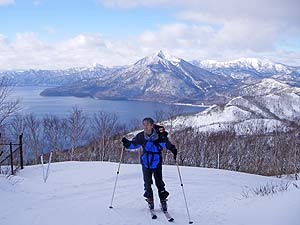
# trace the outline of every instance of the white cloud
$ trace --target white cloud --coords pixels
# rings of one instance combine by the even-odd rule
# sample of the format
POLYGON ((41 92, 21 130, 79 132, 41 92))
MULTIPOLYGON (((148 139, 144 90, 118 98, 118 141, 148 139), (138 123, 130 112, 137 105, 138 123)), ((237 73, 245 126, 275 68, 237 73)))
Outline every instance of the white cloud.
POLYGON ((276 50, 266 47, 264 51, 256 51, 250 48, 233 48, 229 45, 223 46, 219 44, 227 38, 219 36, 218 32, 208 26, 200 26, 177 23, 168 25, 161 26, 157 31, 146 31, 138 36, 125 39, 114 39, 105 37, 97 33, 83 33, 62 41, 52 42, 47 42, 43 41, 34 33, 17 33, 15 39, 11 40, 0 34, 0 69, 49 69, 66 68, 82 66, 91 66, 97 63, 110 66, 115 65, 123 65, 133 63, 144 56, 149 55, 161 49, 167 51, 176 56, 181 57, 187 60, 202 59, 230 60, 242 57, 265 57, 275 61, 293 65, 299 65, 300 52, 276 50))
MULTIPOLYGON (((159 1, 137 0, 98 0, 98 2, 110 7, 128 8, 139 7, 173 7, 178 11, 175 15, 178 22, 175 24, 170 24, 161 26, 156 30, 148 30, 140 35, 140 39, 150 46, 157 48, 167 48, 174 52, 180 52, 188 57, 192 55, 197 58, 209 57, 210 58, 225 59, 230 57, 241 56, 246 57, 249 55, 268 55, 276 58, 276 54, 283 54, 283 48, 280 49, 280 44, 288 41, 291 39, 299 39, 300 35, 300 1, 296 0, 254 0, 250 1, 230 0, 218 1, 220 0, 163 0, 159 1), (198 52, 198 57, 195 52, 198 52)), ((300 48, 289 51, 299 55, 299 49, 300 48)), ((286 58, 284 62, 295 60, 286 58)))
MULTIPOLYGON (((12 40, 0 35, 0 69, 17 68, 23 69, 32 68, 64 68, 78 66, 90 66, 96 63, 107 65, 122 65, 135 62, 135 61, 160 49, 188 60, 199 59, 231 60, 242 57, 265 57, 275 61, 296 65, 300 65, 300 53, 299 48, 293 49, 290 43, 289 50, 280 47, 280 43, 287 43, 291 39, 300 41, 300 16, 298 12, 300 1, 294 0, 263 0, 244 1, 232 0, 221 1, 213 0, 188 0, 184 1, 176 0, 154 1, 138 0, 97 0, 102 4, 111 7, 117 7, 126 8, 143 6, 144 7, 175 7, 180 9, 175 15, 176 22, 168 24, 162 24, 155 29, 147 30, 137 35, 125 38, 110 38, 97 33, 82 33, 62 41, 50 42, 43 41, 34 33, 22 33, 16 34, 16 38, 12 40)), ((49 33, 57 32, 51 27, 43 27, 49 33)))
POLYGON ((13 4, 16 2, 13 0, 0 0, 0 7, 2 6, 11 5, 9 4, 13 4))
POLYGON ((18 33, 13 41, 3 36, 0 35, 0 69, 47 69, 66 68, 82 66, 91 66, 96 63, 100 63, 106 65, 126 64, 137 58, 135 54, 139 51, 132 46, 130 42, 122 40, 104 39, 101 34, 90 33, 80 34, 68 39, 62 41, 47 43, 49 42, 41 41, 35 33, 18 33))

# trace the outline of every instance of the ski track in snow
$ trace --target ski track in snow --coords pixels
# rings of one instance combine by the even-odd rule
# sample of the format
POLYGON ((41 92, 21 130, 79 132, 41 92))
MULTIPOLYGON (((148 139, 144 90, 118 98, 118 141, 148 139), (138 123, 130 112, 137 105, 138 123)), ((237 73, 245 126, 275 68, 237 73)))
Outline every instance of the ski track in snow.
MULTIPOLYGON (((142 196, 143 192, 143 183, 140 165, 121 165, 118 182, 113 205, 114 209, 109 209, 112 191, 116 175, 117 164, 105 162, 65 162, 51 164, 49 177, 46 184, 43 181, 41 165, 28 166, 17 175, 7 179, 4 175, 0 175, 0 225, 19 225, 23 224, 38 225, 51 225, 55 224, 74 225, 121 225, 170 224, 159 208, 156 187, 153 188, 155 196, 155 208, 158 218, 152 221, 147 205, 142 196)), ((243 198, 242 193, 246 187, 255 187, 271 182, 282 182, 282 179, 267 177, 214 169, 187 167, 180 167, 182 173, 184 186, 191 215, 194 224, 217 225, 247 225, 253 224, 274 225, 281 224, 296 225, 300 224, 297 214, 300 210, 300 190, 291 186, 290 190, 272 196, 243 198)), ((188 220, 181 187, 178 177, 176 166, 163 166, 163 174, 167 189, 170 193, 169 202, 169 212, 175 219, 174 224, 188 224, 188 220)), ((294 181, 299 186, 300 182, 294 181)))

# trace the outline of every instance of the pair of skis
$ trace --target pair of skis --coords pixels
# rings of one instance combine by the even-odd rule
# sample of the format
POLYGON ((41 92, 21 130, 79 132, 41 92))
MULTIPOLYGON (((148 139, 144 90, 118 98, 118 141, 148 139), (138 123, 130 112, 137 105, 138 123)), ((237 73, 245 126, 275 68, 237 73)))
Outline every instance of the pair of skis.
MULTIPOLYGON (((168 211, 165 211, 161 209, 165 216, 169 222, 173 222, 174 220, 174 218, 170 215, 168 211)), ((155 209, 151 209, 149 208, 152 219, 157 219, 157 216, 154 210, 155 209)))

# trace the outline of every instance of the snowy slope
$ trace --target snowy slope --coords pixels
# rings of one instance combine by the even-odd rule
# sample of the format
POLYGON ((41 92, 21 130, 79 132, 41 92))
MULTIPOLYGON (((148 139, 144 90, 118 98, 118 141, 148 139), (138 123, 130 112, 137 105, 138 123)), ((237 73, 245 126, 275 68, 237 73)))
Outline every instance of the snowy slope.
MULTIPOLYGON (((151 219, 142 196, 143 190, 142 178, 140 165, 122 165, 114 203, 114 209, 108 209, 115 179, 115 174, 117 167, 117 163, 93 162, 66 162, 51 164, 50 174, 47 183, 43 183, 41 165, 27 166, 18 176, 7 179, 0 174, 0 197, 1 201, 0 208, 0 224, 11 225, 27 224, 34 225, 51 225, 56 224, 75 225, 117 225, 170 224, 157 209, 158 218, 155 222, 151 219)), ((242 195, 243 191, 253 187, 257 187, 271 182, 275 184, 283 182, 283 179, 273 178, 234 172, 221 170, 201 168, 181 167, 182 176, 191 214, 194 224, 217 225, 251 225, 255 224, 274 225, 299 225, 299 219, 298 214, 300 210, 300 190, 291 185, 288 191, 265 197, 251 196, 245 199, 242 195)), ((163 166, 166 187, 171 193, 169 200, 169 212, 175 217, 175 224, 188 224, 182 192, 178 179, 177 171, 175 166, 163 166)), ((299 182, 293 181, 296 185, 300 186, 299 182)))
POLYGON ((267 59, 247 58, 241 58, 239 59, 230 61, 220 62, 212 60, 197 61, 197 60, 193 61, 193 64, 197 65, 202 68, 207 69, 211 71, 226 75, 230 75, 235 78, 240 79, 239 74, 244 74, 244 77, 249 75, 256 76, 256 75, 262 77, 278 74, 289 74, 293 72, 297 72, 299 70, 295 67, 273 62, 267 59))
POLYGON ((300 77, 300 72, 299 67, 285 65, 285 64, 273 62, 267 59, 247 58, 243 58, 239 59, 225 62, 219 62, 212 60, 208 60, 200 61, 194 60, 192 63, 196 65, 213 73, 232 78, 238 80, 243 84, 254 84, 258 82, 264 78, 272 78, 280 81, 284 81, 289 84, 293 87, 299 87, 300 77))
MULTIPOLYGON (((292 121, 299 120, 300 110, 300 96, 293 93, 284 93, 282 94, 271 94, 260 96, 236 97, 223 106, 215 106, 194 115, 182 116, 178 117, 173 121, 173 125, 178 128, 191 126, 202 131, 216 131, 225 130, 232 127, 238 134, 245 134, 252 130, 255 134, 261 132, 261 128, 263 128, 264 132, 271 132, 274 130, 289 130, 292 123, 292 121)), ((167 120, 166 125, 170 124, 167 120)))
POLYGON ((250 85, 243 85, 235 90, 231 93, 234 96, 240 96, 238 95, 245 96, 257 96, 271 94, 294 93, 299 94, 300 94, 300 88, 298 87, 294 87, 288 84, 278 80, 271 78, 264 78, 258 82, 250 85))

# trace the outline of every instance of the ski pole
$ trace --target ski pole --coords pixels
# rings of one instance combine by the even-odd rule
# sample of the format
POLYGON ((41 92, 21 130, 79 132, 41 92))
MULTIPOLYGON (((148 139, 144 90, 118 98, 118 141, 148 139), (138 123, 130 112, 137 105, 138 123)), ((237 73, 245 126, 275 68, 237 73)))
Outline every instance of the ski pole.
POLYGON ((45 171, 44 166, 43 155, 42 153, 40 157, 41 161, 42 168, 43 174, 43 179, 45 183, 45 171))
POLYGON ((125 149, 125 147, 123 147, 121 153, 118 167, 117 171, 116 176, 114 187, 112 196, 111 201, 109 208, 111 208, 112 210, 113 206, 112 205, 114 197, 116 187, 119 173, 122 160, 123 156, 123 153, 125 149))
POLYGON ((48 178, 49 173, 49 169, 51 161, 52 155, 52 151, 50 154, 49 161, 47 165, 46 171, 46 175, 45 173, 44 162, 43 158, 43 154, 40 156, 41 160, 42 167, 43 173, 43 179, 45 183, 46 183, 46 182, 48 178))
POLYGON ((176 164, 178 172, 181 185, 183 193, 185 203, 188 217, 189 221, 189 224, 192 224, 193 222, 190 217, 190 215, 187 202, 184 189, 181 175, 178 163, 177 162, 176 160, 176 164))
POLYGON ((50 154, 49 161, 47 167, 45 179, 45 183, 47 181, 49 173, 49 168, 51 163, 52 155, 52 151, 50 154))

